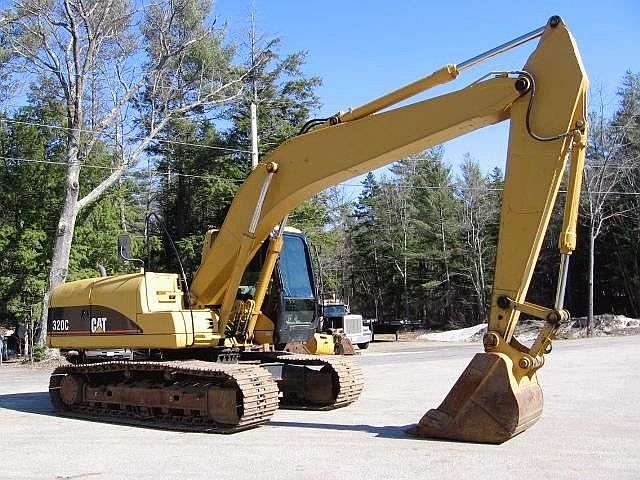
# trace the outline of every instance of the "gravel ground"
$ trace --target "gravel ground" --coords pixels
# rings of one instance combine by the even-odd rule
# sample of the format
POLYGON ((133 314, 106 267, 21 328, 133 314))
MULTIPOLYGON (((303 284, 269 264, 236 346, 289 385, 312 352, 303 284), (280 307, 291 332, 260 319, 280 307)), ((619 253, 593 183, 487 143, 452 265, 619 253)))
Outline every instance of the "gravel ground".
POLYGON ((438 344, 430 342, 378 342, 354 359, 364 368, 367 386, 360 400, 350 407, 330 412, 278 411, 270 425, 230 436, 170 432, 54 417, 47 399, 47 370, 17 366, 0 367, 0 451, 4 460, 0 468, 0 479, 178 479, 203 478, 230 479, 392 479, 443 478, 506 479, 530 477, 583 479, 640 478, 640 411, 635 404, 640 392, 640 337, 611 337, 557 342, 541 374, 546 407, 542 419, 529 430, 503 445, 494 446, 412 439, 403 430, 441 400, 478 348, 477 344, 438 344))

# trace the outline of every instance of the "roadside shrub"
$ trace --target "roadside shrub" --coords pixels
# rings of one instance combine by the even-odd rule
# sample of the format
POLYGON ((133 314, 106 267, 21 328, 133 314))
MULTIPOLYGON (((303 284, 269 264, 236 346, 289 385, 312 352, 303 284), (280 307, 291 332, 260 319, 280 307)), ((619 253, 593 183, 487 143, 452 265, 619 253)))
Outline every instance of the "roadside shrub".
MULTIPOLYGON (((47 347, 43 346, 34 345, 33 350, 33 361, 35 362, 39 362, 45 360, 47 351, 47 347)), ((22 360, 22 363, 29 363, 30 361, 30 357, 28 356, 24 356, 22 360)))
POLYGON ((47 348, 45 346, 35 345, 33 349, 33 357, 34 361, 39 362, 45 359, 46 355, 47 348))

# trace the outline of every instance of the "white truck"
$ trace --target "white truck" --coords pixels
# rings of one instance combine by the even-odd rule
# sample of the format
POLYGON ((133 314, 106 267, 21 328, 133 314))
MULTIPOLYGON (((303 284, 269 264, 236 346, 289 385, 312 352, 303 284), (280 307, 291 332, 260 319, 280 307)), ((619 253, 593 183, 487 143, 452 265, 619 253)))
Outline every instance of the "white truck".
POLYGON ((367 349, 372 339, 372 332, 370 328, 364 324, 362 315, 350 313, 348 305, 343 302, 324 300, 322 307, 321 330, 333 333, 342 333, 350 340, 352 344, 356 345, 361 349, 367 349))

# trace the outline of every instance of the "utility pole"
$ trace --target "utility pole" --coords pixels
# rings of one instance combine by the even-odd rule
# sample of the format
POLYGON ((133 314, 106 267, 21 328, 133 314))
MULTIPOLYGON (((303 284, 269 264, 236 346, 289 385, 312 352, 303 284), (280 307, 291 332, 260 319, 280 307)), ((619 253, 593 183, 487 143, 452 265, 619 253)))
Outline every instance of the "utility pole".
POLYGON ((257 117, 257 106, 255 102, 256 101, 255 88, 254 90, 254 101, 252 101, 250 106, 251 110, 251 155, 252 169, 256 169, 259 160, 258 147, 257 117))
POLYGON ((30 343, 29 347, 30 363, 33 368, 33 358, 34 336, 34 327, 33 308, 33 304, 31 304, 30 309, 30 332, 29 339, 30 343))
POLYGON ((251 119, 251 159, 252 169, 256 168, 259 162, 258 145, 257 105, 258 100, 255 67, 256 69, 256 59, 257 39, 255 21, 255 10, 252 10, 251 15, 250 44, 251 67, 253 71, 252 74, 252 100, 250 105, 251 119))
POLYGON ((127 232, 127 225, 125 207, 126 207, 125 200, 125 196, 123 192, 123 183, 122 177, 118 179, 118 187, 120 194, 120 200, 119 204, 120 210, 120 229, 125 232, 127 232))
POLYGON ((151 192, 152 184, 152 177, 150 160, 147 156, 147 179, 148 183, 147 188, 147 199, 146 214, 148 214, 151 210, 150 211, 151 207, 152 196, 151 192))

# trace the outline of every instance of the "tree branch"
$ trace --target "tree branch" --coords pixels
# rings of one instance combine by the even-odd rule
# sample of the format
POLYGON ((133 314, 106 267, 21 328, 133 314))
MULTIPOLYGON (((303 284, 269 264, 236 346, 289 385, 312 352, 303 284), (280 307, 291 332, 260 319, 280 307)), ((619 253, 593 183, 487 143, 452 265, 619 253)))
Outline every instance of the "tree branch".
POLYGON ((100 199, 101 196, 112 186, 118 181, 126 169, 126 165, 122 162, 113 172, 89 193, 77 202, 78 212, 100 199))

